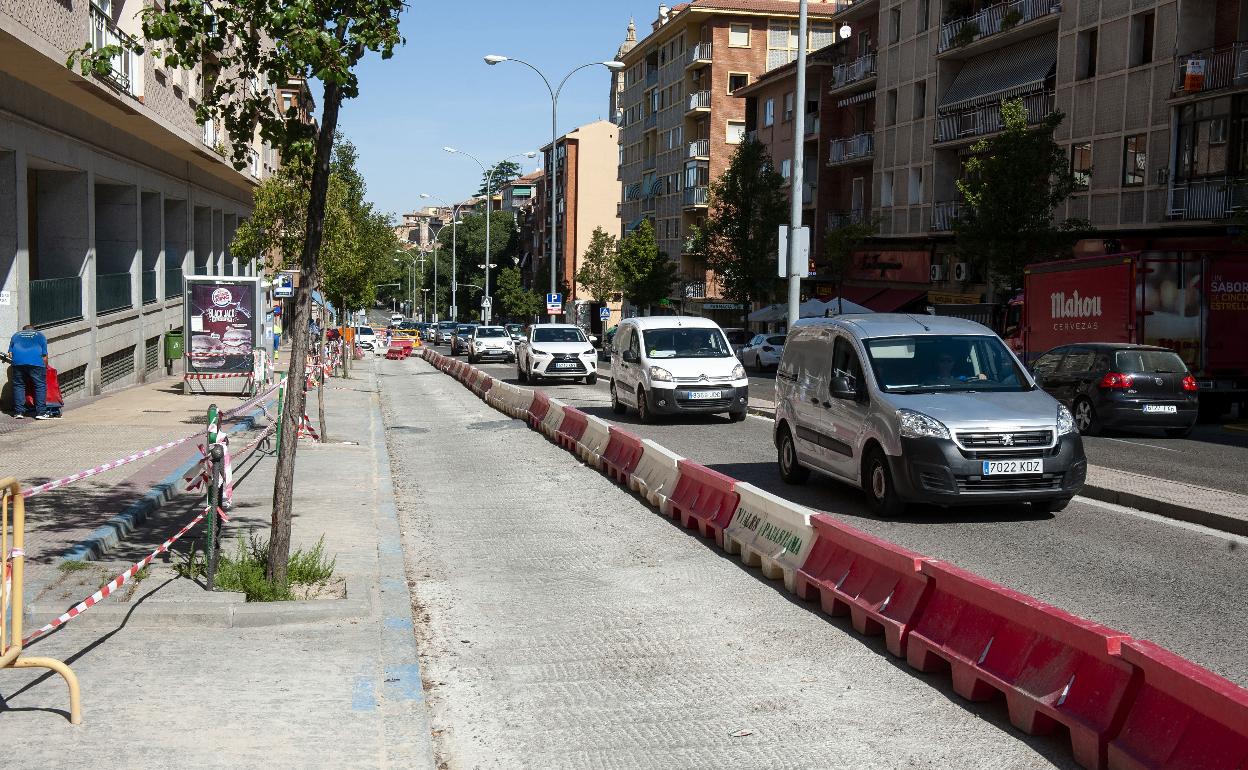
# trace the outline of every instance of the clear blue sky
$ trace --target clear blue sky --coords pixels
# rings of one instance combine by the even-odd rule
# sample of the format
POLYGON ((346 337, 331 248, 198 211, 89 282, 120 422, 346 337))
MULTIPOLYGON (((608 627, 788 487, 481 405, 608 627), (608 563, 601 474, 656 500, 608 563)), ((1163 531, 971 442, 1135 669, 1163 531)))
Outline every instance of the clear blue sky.
MULTIPOLYGON (((585 0, 560 4, 549 0, 465 0, 428 3, 414 0, 400 23, 406 43, 388 62, 373 57, 360 65, 361 96, 344 104, 339 127, 358 146, 369 197, 380 210, 401 214, 428 204, 417 197, 424 191, 453 202, 475 193, 482 174, 470 159, 441 151, 447 145, 475 154, 486 164, 517 153, 536 150, 550 141, 550 97, 537 74, 516 62, 487 66, 481 58, 490 52, 522 58, 541 69, 555 84, 572 68, 586 62, 612 59, 624 38, 630 16, 636 16, 640 38, 657 14, 658 0, 585 0)), ((578 72, 563 91, 559 105, 559 133, 597 119, 608 119, 609 70, 598 66, 578 72)), ((526 173, 539 167, 539 159, 520 159, 526 173)))

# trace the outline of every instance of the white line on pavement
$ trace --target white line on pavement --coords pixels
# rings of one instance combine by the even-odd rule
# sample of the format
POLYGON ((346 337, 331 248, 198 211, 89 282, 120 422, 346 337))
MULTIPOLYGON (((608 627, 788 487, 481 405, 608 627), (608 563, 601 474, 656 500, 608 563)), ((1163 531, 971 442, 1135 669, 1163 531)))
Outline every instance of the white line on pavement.
POLYGON ((1167 447, 1141 442, 1105 437, 1105 440, 1132 445, 1149 447, 1166 451, 1181 453, 1181 450, 1179 450, 1167 447))
POLYGON ((1080 503, 1101 508, 1118 513, 1130 515, 1156 523, 1180 528, 1193 532, 1213 537, 1221 541, 1229 541, 1237 546, 1248 546, 1248 537, 1238 535, 1200 525, 1166 517, 1116 504, 1101 501, 1077 495, 1074 499, 1080 503))

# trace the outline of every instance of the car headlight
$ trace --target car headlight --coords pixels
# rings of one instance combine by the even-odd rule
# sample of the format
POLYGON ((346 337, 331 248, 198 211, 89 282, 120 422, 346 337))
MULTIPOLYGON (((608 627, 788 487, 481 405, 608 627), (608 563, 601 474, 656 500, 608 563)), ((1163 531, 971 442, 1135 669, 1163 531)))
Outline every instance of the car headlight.
POLYGON ((949 430, 941 422, 922 413, 910 410, 902 409, 898 411, 900 423, 900 431, 903 438, 929 438, 950 439, 949 430))
POLYGON ((732 371, 731 376, 734 380, 738 379, 742 379, 746 377, 746 373, 744 368, 742 364, 737 364, 732 371))
POLYGON ((1059 436, 1074 433, 1076 429, 1073 416, 1066 406, 1059 404, 1057 411, 1057 431, 1059 436))
POLYGON ((585 351, 581 355, 588 356, 594 356, 596 353, 596 351, 592 349, 585 351))
POLYGON ((532 355, 539 356, 545 356, 548 354, 545 352, 540 350, 534 349, 531 351, 532 355))
POLYGON ((673 377, 669 371, 661 367, 655 366, 651 366, 649 369, 649 374, 652 381, 673 382, 673 377))

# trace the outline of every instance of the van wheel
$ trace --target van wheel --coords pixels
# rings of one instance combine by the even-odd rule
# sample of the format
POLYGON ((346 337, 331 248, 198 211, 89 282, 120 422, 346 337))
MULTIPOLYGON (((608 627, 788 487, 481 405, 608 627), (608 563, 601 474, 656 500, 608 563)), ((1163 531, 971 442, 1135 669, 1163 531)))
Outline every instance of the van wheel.
POLYGON ((643 423, 649 424, 654 422, 655 417, 651 411, 647 401, 644 389, 639 387, 637 393, 637 407, 639 420, 643 423))
POLYGON ((1075 403, 1074 416, 1076 427, 1081 435, 1094 436, 1100 433, 1101 426, 1091 402, 1085 398, 1080 398, 1075 403))
POLYGON ((616 415, 623 415, 626 411, 626 406, 619 401, 614 381, 613 380, 610 386, 611 410, 616 415))
POLYGON ((730 422, 744 422, 747 416, 747 411, 741 411, 739 412, 729 412, 730 422))
POLYGON ((886 458, 882 451, 874 447, 866 457, 862 484, 872 511, 880 518, 889 519, 899 516, 905 511, 905 504, 897 494, 886 458))
POLYGON ((786 483, 796 485, 805 483, 809 478, 810 470, 800 464, 797 454, 795 444, 789 429, 786 425, 782 429, 778 448, 778 462, 781 478, 786 483))

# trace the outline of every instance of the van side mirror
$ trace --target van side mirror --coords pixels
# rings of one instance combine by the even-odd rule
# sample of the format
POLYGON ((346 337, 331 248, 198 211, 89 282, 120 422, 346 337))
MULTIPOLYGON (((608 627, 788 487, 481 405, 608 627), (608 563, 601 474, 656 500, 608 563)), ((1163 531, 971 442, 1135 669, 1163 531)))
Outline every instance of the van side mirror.
POLYGON ((852 386, 849 378, 844 376, 832 377, 830 388, 831 395, 835 398, 846 400, 856 400, 858 397, 857 389, 852 386))
POLYGON ((640 358, 636 351, 627 348, 622 354, 622 359, 626 362, 635 364, 640 362, 640 358))

